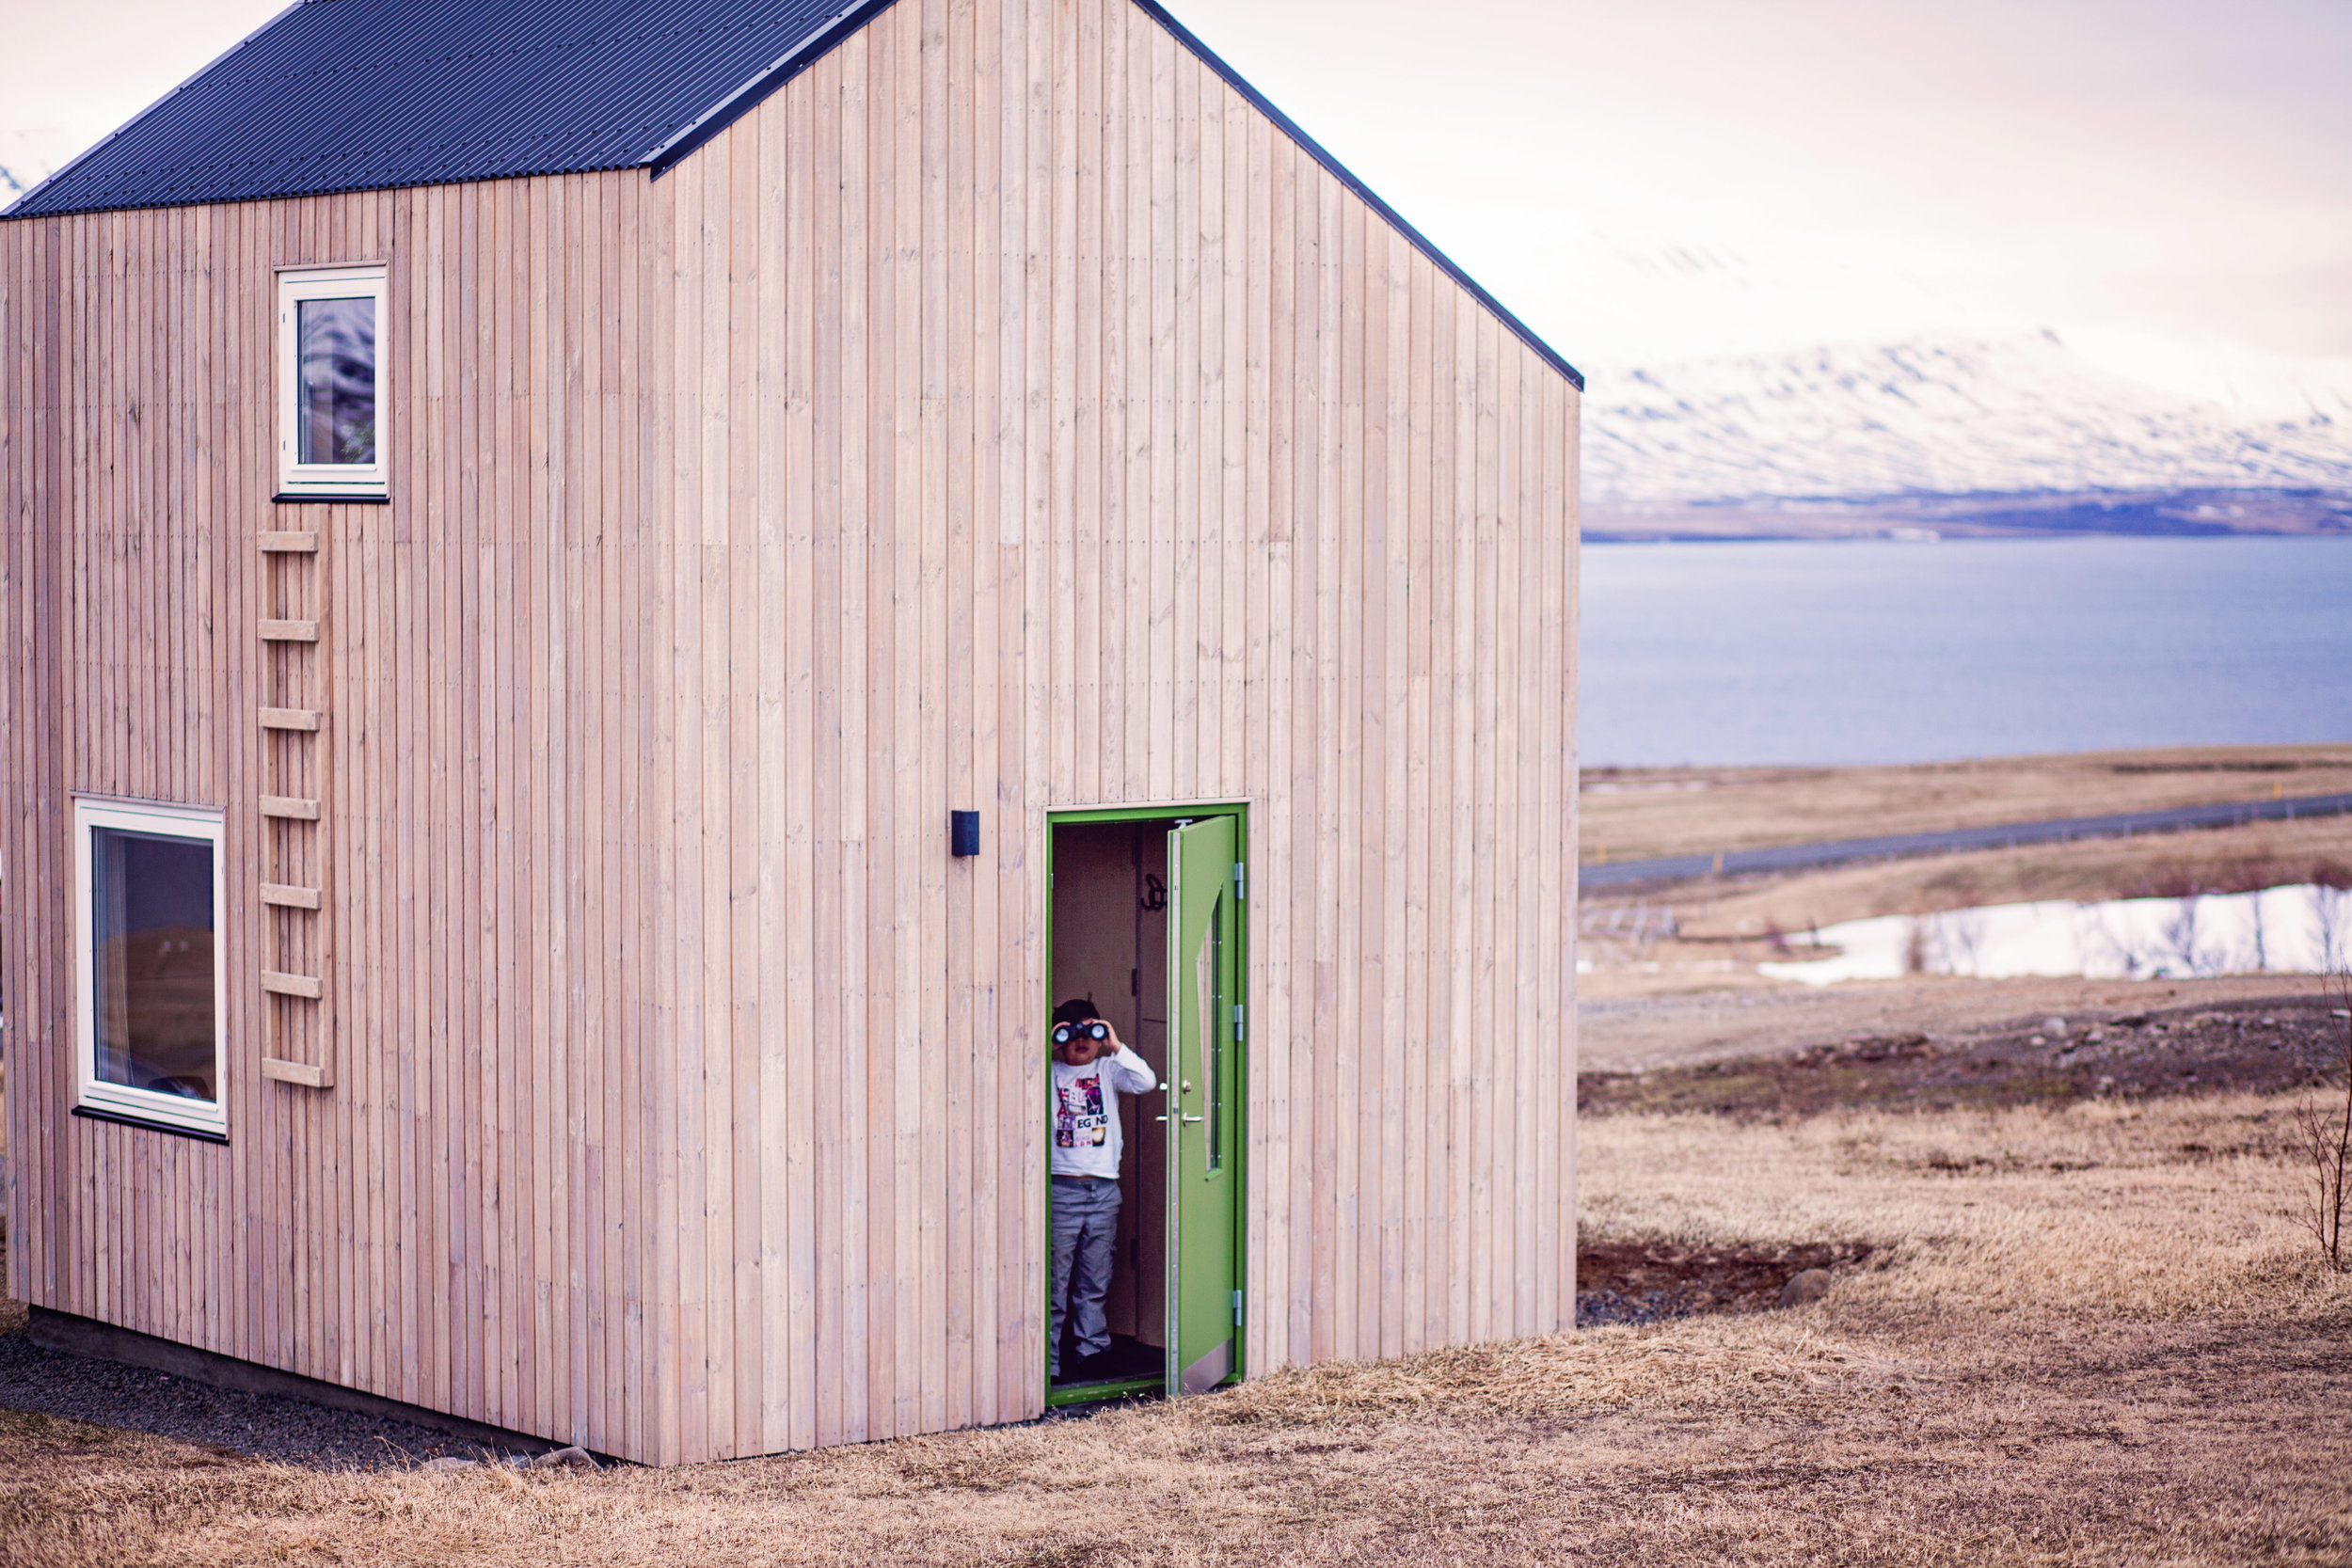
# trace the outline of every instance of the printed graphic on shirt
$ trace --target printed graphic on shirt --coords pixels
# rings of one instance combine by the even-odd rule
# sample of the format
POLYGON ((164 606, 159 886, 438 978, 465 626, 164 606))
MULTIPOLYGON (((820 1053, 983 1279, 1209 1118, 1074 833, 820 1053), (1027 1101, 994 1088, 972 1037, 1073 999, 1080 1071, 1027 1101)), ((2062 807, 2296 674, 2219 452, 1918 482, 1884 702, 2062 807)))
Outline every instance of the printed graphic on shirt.
POLYGON ((1102 1147, 1106 1143, 1107 1124, 1100 1073, 1057 1085, 1057 1107, 1056 1122, 1056 1143, 1059 1148, 1102 1147))

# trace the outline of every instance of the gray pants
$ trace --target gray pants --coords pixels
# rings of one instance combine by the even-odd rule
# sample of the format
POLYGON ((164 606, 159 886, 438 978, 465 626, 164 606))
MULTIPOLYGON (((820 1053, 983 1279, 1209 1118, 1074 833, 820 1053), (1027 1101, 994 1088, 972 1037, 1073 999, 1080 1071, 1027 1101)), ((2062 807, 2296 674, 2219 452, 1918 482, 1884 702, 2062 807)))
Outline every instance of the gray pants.
POLYGON ((1103 1306, 1111 1278, 1114 1242, 1120 1204, 1120 1191, 1116 1182, 1055 1177, 1052 1181, 1052 1261, 1049 1335, 1049 1375, 1058 1378, 1062 1327, 1066 1312, 1074 1314, 1075 1348, 1080 1355, 1094 1355, 1108 1349, 1110 1339, 1103 1306))

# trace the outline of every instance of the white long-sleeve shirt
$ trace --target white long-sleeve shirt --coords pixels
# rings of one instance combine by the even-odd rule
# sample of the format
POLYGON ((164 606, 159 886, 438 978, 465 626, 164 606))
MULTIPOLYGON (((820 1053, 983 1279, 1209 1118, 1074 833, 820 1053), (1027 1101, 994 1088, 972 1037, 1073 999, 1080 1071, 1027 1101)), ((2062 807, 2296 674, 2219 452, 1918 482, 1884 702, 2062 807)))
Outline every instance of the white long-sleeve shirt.
POLYGON ((1159 1086, 1156 1075, 1143 1057, 1122 1044, 1115 1054, 1077 1068, 1057 1061, 1052 1062, 1048 1101, 1054 1137, 1049 1169, 1056 1176, 1081 1176, 1118 1180, 1123 1144, 1122 1127, 1118 1112, 1118 1095, 1149 1093, 1159 1086))

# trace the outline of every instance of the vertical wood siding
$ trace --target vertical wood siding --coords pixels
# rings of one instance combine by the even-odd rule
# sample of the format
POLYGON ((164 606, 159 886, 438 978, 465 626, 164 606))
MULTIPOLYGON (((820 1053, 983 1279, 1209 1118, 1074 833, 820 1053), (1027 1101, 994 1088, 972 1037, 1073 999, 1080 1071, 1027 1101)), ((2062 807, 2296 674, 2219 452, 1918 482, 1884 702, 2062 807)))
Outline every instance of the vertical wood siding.
POLYGON ((1573 651, 1577 393, 1408 243, 1124 0, 904 0, 662 180, 615 173, 0 225, 0 670, 10 1291, 39 1304, 600 1450, 673 1463, 1025 1418, 1041 1408, 1045 814, 1077 803, 1247 800, 1251 814, 1247 1365, 1254 1370, 1563 1328, 1573 1301, 1573 651), (72 1117, 66 824, 77 790, 223 807, 230 896, 227 1147, 72 1117), (273 265, 387 260, 392 505, 273 505, 273 265), (332 1088, 263 1082, 269 923, 261 797, 293 766, 322 799, 324 1005, 332 1088), (322 624, 311 669, 325 725, 293 764, 255 727, 273 666, 255 627, 298 590, 322 624), (318 560, 267 568, 261 531, 316 527, 318 560), (983 856, 948 860, 948 809, 983 811, 983 856))

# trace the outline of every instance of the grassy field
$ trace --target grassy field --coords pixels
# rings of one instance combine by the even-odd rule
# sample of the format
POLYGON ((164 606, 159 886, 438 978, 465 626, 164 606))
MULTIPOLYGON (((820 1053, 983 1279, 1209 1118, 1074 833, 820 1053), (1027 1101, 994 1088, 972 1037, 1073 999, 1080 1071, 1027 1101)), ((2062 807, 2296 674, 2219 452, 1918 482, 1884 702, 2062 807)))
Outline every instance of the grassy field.
POLYGON ((1583 771, 1580 800, 1581 861, 1590 863, 2015 822, 2352 791, 2352 744, 2280 747, 2193 748, 1984 759, 1936 765, 1831 768, 1594 768, 1583 771))
MULTIPOLYGON (((1582 982, 1587 1064, 1621 1068, 1579 1123, 1584 1283, 1663 1285, 1696 1316, 1391 1362, 1276 1374, 1219 1395, 1031 1425, 672 1471, 324 1473, 128 1433, 0 1411, 0 1562, 10 1564, 946 1564, 1090 1565, 1685 1563, 2352 1562, 2352 1278, 2326 1271, 2296 1220, 2306 1180, 2285 1144, 2296 1091, 2254 1072, 2168 1098, 2176 1058, 2272 1060, 2274 1020, 2312 1024, 2312 984, 2271 975, 2173 982, 1904 980, 1802 991, 1755 975, 1775 928, 2026 896, 2092 897, 2222 884, 2345 855, 2352 827, 2342 820, 1913 862, 1677 891, 1682 942, 1584 945, 1610 961, 1582 982), (2045 1013, 2137 1043, 2139 1075, 2035 1035, 2045 1013), (1817 1305, 1764 1311, 1788 1266, 1831 1260, 1836 1284, 1817 1305), (1934 1046, 1877 1045, 1908 1030, 1933 1033, 1934 1046)), ((1587 777, 1585 826, 1622 857, 2105 811, 2352 789, 2352 747, 2020 759, 1948 768, 1655 771, 1587 777)))
POLYGON ((1924 1115, 1847 1112, 1776 1121, 1644 1113, 1586 1117, 1580 1157, 1587 1242, 1634 1242, 1701 1275, 1723 1249, 1819 1245, 1868 1254, 1820 1303, 1271 1377, 1216 1396, 1033 1426, 673 1471, 322 1474, 42 1418, 0 1416, 0 1560, 20 1563, 931 1563, 1086 1564, 1705 1562, 2314 1562, 2352 1560, 2352 1280, 2324 1272, 2295 1221, 2300 1176, 2282 1146, 2288 1097, 2225 1096, 1924 1115))
POLYGON ((2236 892, 2314 881, 2352 886, 2352 816, 2128 838, 2091 840, 1851 864, 1770 878, 1716 880, 1650 895, 1650 901, 1673 900, 1685 936, 1701 940, 1754 937, 1774 930, 1796 932, 1839 921, 1888 914, 1920 914, 1974 906, 2039 900, 2079 901, 2236 892))
MULTIPOLYGON (((1708 879, 1641 889, 1597 889, 1581 904, 1580 1000, 1586 1005, 1585 1043, 1614 1061, 1656 1060, 1651 1037, 1704 1050, 1765 1049, 1775 1031, 1794 1031, 1796 1013, 1820 1013, 1830 1033, 1867 1027, 1862 1015, 1891 1006, 1905 1028, 1935 1029, 1939 1008, 1959 1008, 1953 1022, 1969 1025, 2038 1008, 2063 1013, 2084 1006, 2132 1007, 2105 982, 1967 982, 1935 997, 1921 984, 1844 986, 1800 999, 1794 986, 1758 976, 1756 962, 1792 957, 1820 927, 1874 916, 1925 915, 1969 907, 2040 900, 2082 901, 2230 893, 2310 882, 2352 889, 2352 816, 1881 861, 1773 875, 1708 879), (1636 1015, 1623 1008, 1634 1001, 1661 1004, 1636 1015)), ((1779 786, 1724 784, 1725 835, 1757 825, 1751 808, 1779 786)), ((1884 817, 1818 818, 1808 836, 1858 836, 1901 819, 1901 807, 1885 800, 1884 817)), ((2120 775, 2126 781, 2201 779, 2215 797, 2249 796, 2248 775, 2140 773, 2120 775)), ((1907 777, 1926 795, 1947 768, 1857 769, 1876 784, 1907 777)), ((2186 982, 2217 1001, 2270 982, 2242 977, 2186 982)), ((2064 806, 2045 800, 1982 811, 1990 818, 2065 812, 2064 806)), ((1584 806, 1587 830, 1622 797, 1588 792, 1584 806)), ((2137 807, 2145 799, 2078 801, 2077 812, 2137 807)), ((1708 792, 1691 792, 1684 809, 1703 814, 1708 792)), ((2153 753, 2134 753, 2133 767, 2153 767, 2153 753)), ((2088 766, 2090 758, 2026 759, 2088 766)))
MULTIPOLYGON (((2039 900, 2083 901, 2236 892, 2314 881, 2352 889, 2352 816, 2153 836, 2047 845, 1862 863, 1778 875, 1708 879, 1633 891, 1606 890, 1581 904, 1580 999, 1590 1005, 1702 992, 1787 993, 1799 988, 1756 975, 1757 961, 1790 958, 1816 929, 1844 921, 1884 915, 1923 915, 1976 906, 2039 900)), ((2054 992, 2042 1006, 2067 1010, 2062 992, 2112 988, 2069 981, 2042 989, 2054 992)), ((1876 992, 1866 985, 1835 988, 1867 1006, 1876 992)), ((1979 982, 1962 990, 1984 999, 1998 993, 1979 982)), ((1903 1006, 1925 993, 1905 990, 1903 1006)))

